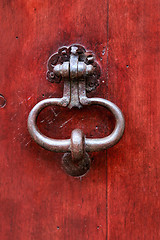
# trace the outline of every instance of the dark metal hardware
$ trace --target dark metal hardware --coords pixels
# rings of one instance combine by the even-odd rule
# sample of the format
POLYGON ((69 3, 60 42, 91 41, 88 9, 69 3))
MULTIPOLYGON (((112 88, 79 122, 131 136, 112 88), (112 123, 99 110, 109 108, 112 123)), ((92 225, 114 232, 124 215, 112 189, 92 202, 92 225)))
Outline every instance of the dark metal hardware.
POLYGON ((92 52, 87 52, 82 45, 73 45, 72 46, 59 49, 58 53, 51 56, 48 62, 48 69, 47 76, 50 82, 60 82, 63 77, 64 81, 64 90, 62 98, 52 98, 43 100, 36 104, 31 111, 28 118, 28 129, 33 139, 42 147, 48 150, 58 152, 66 152, 62 159, 62 163, 63 167, 68 174, 74 176, 82 176, 89 170, 91 162, 87 152, 100 151, 111 147, 119 141, 123 134, 125 126, 125 123, 123 115, 120 109, 113 103, 107 100, 99 98, 88 98, 86 95, 86 91, 93 91, 98 85, 98 79, 100 76, 100 68, 92 52), (37 126, 36 121, 39 113, 46 107, 51 105, 73 108, 71 107, 82 107, 85 105, 99 105, 104 107, 111 111, 115 118, 116 122, 113 132, 109 136, 102 138, 97 138, 93 139, 85 137, 83 133, 79 128, 72 131, 71 138, 63 140, 49 138, 40 132, 37 126))

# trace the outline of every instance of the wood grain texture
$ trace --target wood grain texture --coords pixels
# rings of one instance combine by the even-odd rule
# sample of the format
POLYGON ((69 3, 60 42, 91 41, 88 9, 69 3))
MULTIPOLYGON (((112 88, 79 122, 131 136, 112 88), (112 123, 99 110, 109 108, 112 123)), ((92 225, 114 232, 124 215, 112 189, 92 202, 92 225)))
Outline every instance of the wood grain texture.
MULTIPOLYGON (((160 135, 160 85, 159 42, 160 38, 159 19, 159 0, 140 1, 100 0, 51 1, 19 0, 6 1, 2 0, 0 10, 1 26, 0 31, 1 35, 0 44, 1 48, 0 69, 1 76, 0 87, 0 111, 0 220, 0 240, 57 240, 61 239, 72 240, 106 240, 160 240, 159 224, 160 220, 160 189, 160 153, 159 149, 160 135), (94 52, 103 70, 100 86, 88 96, 97 96, 111 100, 121 108, 125 116, 126 122, 125 134, 119 144, 107 151, 107 162, 105 152, 91 153, 92 163, 90 172, 83 178, 74 178, 66 175, 61 168, 61 154, 46 151, 32 141, 27 129, 27 119, 29 112, 38 101, 50 97, 62 97, 63 84, 52 84, 46 81, 47 60, 60 46, 73 44, 78 42, 94 52), (6 100, 5 106, 3 95, 6 100)), ((50 137, 68 138, 74 128, 80 127, 88 137, 98 137, 105 136, 113 126, 111 122, 112 117, 100 107, 91 107, 80 110, 75 109, 67 110, 56 107, 51 107, 44 110, 40 115, 38 121, 41 130, 50 137)))
POLYGON ((109 76, 108 85, 108 96, 110 100, 118 104, 124 113, 126 121, 126 128, 124 136, 120 143, 112 149, 108 150, 108 160, 107 162, 108 172, 108 239, 113 240, 152 240, 156 240, 160 239, 160 156, 160 91, 160 53, 159 49, 160 33, 159 22, 160 4, 160 0, 138 1, 130 1, 110 0, 109 7, 109 59, 108 72, 109 76))
MULTIPOLYGON (((92 167, 89 173, 83 178, 74 178, 66 175, 61 168, 61 160, 62 154, 53 153, 45 150, 32 141, 27 129, 27 118, 30 111, 37 102, 45 98, 62 96, 63 83, 59 84, 51 84, 46 80, 47 62, 48 58, 62 46, 74 43, 79 43, 95 53, 104 70, 101 78, 102 84, 92 95, 106 98, 106 78, 107 58, 104 54, 107 42, 107 6, 106 1, 102 0, 87 1, 83 0, 70 1, 66 0, 42 1, 5 0, 1 2, 0 14, 1 22, 1 45, 1 56, 0 71, 1 75, 0 92, 7 100, 5 107, 0 109, 0 140, 1 144, 0 153, 0 167, 1 171, 0 180, 0 240, 23 240, 96 239, 102 240, 106 238, 106 156, 105 152, 96 153, 92 154, 92 167)), ((106 135, 108 131, 106 113, 102 108, 90 108, 79 111, 75 109, 65 110, 53 107, 42 112, 39 121, 42 131, 49 135, 59 138, 68 138, 74 128, 78 127, 82 129, 87 136, 98 137, 106 135)))

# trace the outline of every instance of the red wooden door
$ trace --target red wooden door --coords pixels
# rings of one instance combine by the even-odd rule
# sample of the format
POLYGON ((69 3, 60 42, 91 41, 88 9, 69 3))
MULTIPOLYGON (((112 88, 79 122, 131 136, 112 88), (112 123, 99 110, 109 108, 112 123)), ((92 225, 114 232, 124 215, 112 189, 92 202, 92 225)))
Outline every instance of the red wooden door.
MULTIPOLYGON (((10 1, 2 0, 0 13, 1 23, 1 45, 1 58, 0 71, 1 75, 0 88, 0 170, 0 240, 56 240, 63 239, 80 240, 84 239, 135 240, 156 240, 160 239, 159 225, 160 221, 160 187, 160 153, 159 148, 160 136, 160 113, 159 108, 160 98, 159 33, 160 29, 158 24, 160 5, 159 0, 140 1, 98 0, 53 1, 15 0, 10 1), (118 144, 109 150, 90 154, 92 161, 91 170, 84 178, 74 178, 65 174, 61 168, 61 154, 50 152, 43 149, 32 140, 27 129, 27 121, 28 115, 33 106, 40 100, 51 97, 61 97, 63 84, 51 84, 46 79, 46 67, 48 59, 60 46, 78 43, 93 51, 102 68, 102 72, 100 86, 88 96, 97 96, 111 100, 121 108, 126 120, 126 128, 124 136, 118 144)), ((51 107, 40 113, 39 122, 41 130, 49 136, 59 138, 70 138, 71 131, 77 127, 82 129, 87 136, 94 137, 103 137, 112 130, 112 118, 102 107, 90 107, 79 110, 75 109, 67 110, 56 107, 51 107)))

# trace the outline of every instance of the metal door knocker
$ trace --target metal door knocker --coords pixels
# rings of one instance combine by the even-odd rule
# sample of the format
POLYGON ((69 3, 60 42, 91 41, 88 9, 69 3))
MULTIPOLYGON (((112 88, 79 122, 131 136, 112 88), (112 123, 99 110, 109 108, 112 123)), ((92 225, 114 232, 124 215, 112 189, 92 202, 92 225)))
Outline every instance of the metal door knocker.
POLYGON ((62 166, 69 175, 74 176, 82 176, 89 170, 91 163, 90 158, 87 152, 100 151, 111 147, 119 141, 123 134, 125 126, 125 123, 123 115, 120 109, 113 103, 107 100, 100 98, 88 98, 86 95, 86 91, 93 91, 98 85, 98 80, 100 76, 100 68, 95 59, 94 54, 90 51, 86 51, 84 47, 80 45, 72 45, 68 47, 63 47, 58 50, 58 53, 53 54, 48 61, 48 68, 47 77, 50 82, 55 82, 59 83, 63 77, 64 83, 63 98, 51 98, 43 100, 36 104, 31 111, 28 118, 28 129, 33 139, 42 147, 48 150, 58 152, 65 152, 65 153, 62 159, 62 166), (71 134, 71 138, 63 140, 49 138, 40 132, 37 126, 36 121, 39 114, 44 108, 51 105, 53 105, 71 108, 74 107, 80 107, 88 105, 99 105, 106 108, 114 115, 116 122, 114 130, 109 136, 102 138, 86 138, 82 131, 78 129, 73 130, 71 134))

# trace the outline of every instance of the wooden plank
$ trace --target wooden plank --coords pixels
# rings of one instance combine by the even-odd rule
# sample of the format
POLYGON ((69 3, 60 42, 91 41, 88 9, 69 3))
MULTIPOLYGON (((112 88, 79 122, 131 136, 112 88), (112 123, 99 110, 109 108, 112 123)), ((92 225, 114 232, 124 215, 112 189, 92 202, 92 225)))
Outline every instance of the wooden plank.
MULTIPOLYGON (((0 71, 1 75, 0 92, 7 101, 5 107, 0 109, 0 141, 1 145, 0 152, 0 167, 1 171, 0 180, 0 207, 1 211, 0 218, 0 238, 4 240, 32 240, 87 239, 106 239, 106 152, 94 153, 91 156, 93 160, 91 171, 83 179, 75 178, 66 175, 61 168, 61 160, 62 154, 52 153, 45 150, 32 141, 27 129, 27 118, 30 110, 40 100, 50 97, 61 97, 63 84, 52 84, 46 81, 46 67, 48 58, 61 46, 79 43, 94 51, 103 69, 101 86, 88 96, 97 96, 106 98, 106 88, 107 56, 106 52, 107 40, 107 4, 105 0, 48 1, 2 0, 0 9, 1 27, 1 58, 0 71)), ((65 138, 69 137, 72 130, 76 127, 82 128, 87 136, 99 137, 108 133, 106 114, 101 108, 92 107, 81 111, 73 110, 69 111, 56 108, 50 108, 42 113, 40 117, 42 131, 54 137, 65 138)), ((4 100, 1 98, 2 106, 4 100)))
POLYGON ((160 99, 160 56, 159 47, 160 35, 159 20, 160 4, 159 0, 141 1, 130 1, 110 0, 109 7, 109 65, 108 69, 109 79, 108 83, 109 99, 118 104, 124 113, 126 121, 126 126, 125 135, 118 145, 108 151, 108 228, 108 239, 113 240, 143 240, 160 239, 160 230, 159 226, 160 220, 160 187, 160 153, 159 149, 160 137, 160 113, 159 109, 160 99))

